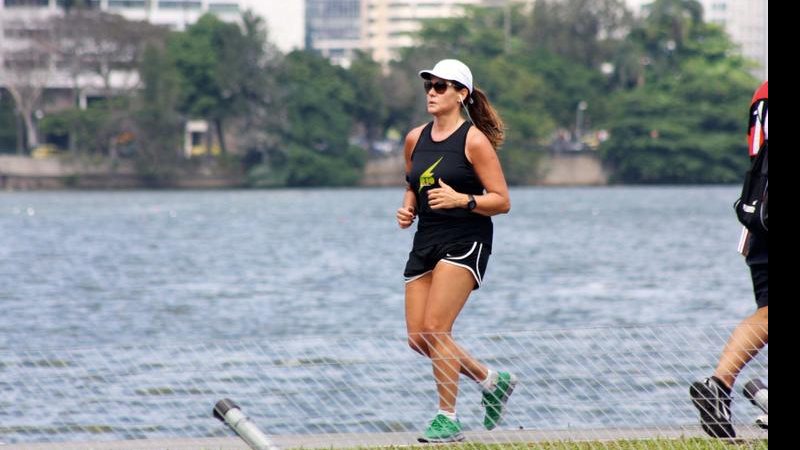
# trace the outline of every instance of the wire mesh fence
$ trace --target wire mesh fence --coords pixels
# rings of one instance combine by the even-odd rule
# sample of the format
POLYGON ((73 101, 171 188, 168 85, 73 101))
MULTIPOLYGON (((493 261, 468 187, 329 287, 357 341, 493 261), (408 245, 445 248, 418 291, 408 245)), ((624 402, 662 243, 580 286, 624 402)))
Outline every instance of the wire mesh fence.
MULTIPOLYGON (((319 445, 328 448, 337 437, 346 436, 353 447, 372 445, 375 433, 410 437, 423 431, 438 407, 430 360, 410 350, 406 336, 344 335, 165 345, 142 344, 76 349, 0 350, 0 441, 18 446, 51 443, 216 438, 231 436, 231 431, 211 416, 214 403, 222 398, 233 398, 253 421, 273 436, 324 436, 319 445)), ((711 374, 733 325, 698 326, 635 326, 507 332, 455 337, 461 345, 488 367, 511 371, 520 379, 499 429, 482 433, 481 387, 461 376, 458 415, 471 441, 494 442, 589 440, 601 447, 607 439, 697 436, 697 414, 687 393, 691 382, 711 374)), ((767 439, 766 431, 756 431, 752 424, 759 411, 737 391, 733 396, 733 425, 755 437, 767 439)), ((748 379, 768 377, 768 352, 766 348, 741 373, 737 388, 748 379)), ((685 442, 670 444, 663 448, 687 448, 685 442)))

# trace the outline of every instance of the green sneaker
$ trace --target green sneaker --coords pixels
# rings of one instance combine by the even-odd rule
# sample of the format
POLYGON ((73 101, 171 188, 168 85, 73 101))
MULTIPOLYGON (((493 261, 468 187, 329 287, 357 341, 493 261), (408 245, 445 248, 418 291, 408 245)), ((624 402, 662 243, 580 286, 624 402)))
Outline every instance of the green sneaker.
POLYGON ((488 430, 494 429, 501 420, 504 412, 504 408, 507 401, 514 389, 517 382, 516 376, 507 372, 500 372, 498 376, 498 380, 495 388, 493 392, 483 392, 482 404, 485 408, 484 426, 488 430))
POLYGON ((456 420, 452 420, 442 414, 437 414, 425 432, 423 436, 419 437, 417 441, 424 443, 437 443, 456 442, 464 440, 464 436, 462 433, 462 427, 460 421, 456 420))

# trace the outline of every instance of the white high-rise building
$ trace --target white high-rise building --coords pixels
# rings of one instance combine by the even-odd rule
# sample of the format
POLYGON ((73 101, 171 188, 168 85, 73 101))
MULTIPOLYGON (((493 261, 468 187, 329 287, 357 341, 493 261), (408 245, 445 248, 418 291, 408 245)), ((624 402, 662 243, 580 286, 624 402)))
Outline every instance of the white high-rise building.
POLYGON ((363 48, 361 36, 361 5, 368 0, 305 0, 306 9, 305 48, 316 51, 336 64, 348 67, 354 58, 355 52, 363 48))
POLYGON ((362 39, 365 50, 370 52, 375 60, 385 63, 396 57, 399 49, 414 45, 413 34, 421 29, 423 20, 429 19, 450 17, 462 15, 464 6, 478 4, 481 0, 408 0, 400 2, 392 0, 365 0, 362 4, 362 39))
POLYGON ((478 6, 505 7, 515 3, 533 4, 533 0, 406 0, 402 1, 394 0, 363 0, 361 6, 361 36, 363 48, 370 53, 376 61, 385 63, 397 57, 400 49, 414 45, 414 34, 420 30, 424 21, 430 19, 456 17, 463 15, 466 6, 478 6))

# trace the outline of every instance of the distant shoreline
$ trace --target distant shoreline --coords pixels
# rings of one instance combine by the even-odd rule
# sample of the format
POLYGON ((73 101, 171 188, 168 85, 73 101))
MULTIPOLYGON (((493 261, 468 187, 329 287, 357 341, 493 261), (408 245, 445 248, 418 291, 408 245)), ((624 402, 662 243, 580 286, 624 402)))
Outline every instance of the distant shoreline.
MULTIPOLYGON (((37 159, 25 156, 0 155, 0 190, 11 191, 56 190, 113 190, 136 189, 224 189, 247 188, 247 180, 244 174, 226 174, 201 171, 175 176, 167 183, 160 185, 140 175, 129 161, 113 163, 106 161, 89 164, 81 164, 57 158, 37 159)), ((609 174, 595 154, 580 153, 547 155, 542 160, 534 185, 551 186, 608 186, 609 174)), ((382 187, 403 186, 404 182, 402 175, 404 168, 401 154, 368 160, 361 182, 354 187, 382 187)))

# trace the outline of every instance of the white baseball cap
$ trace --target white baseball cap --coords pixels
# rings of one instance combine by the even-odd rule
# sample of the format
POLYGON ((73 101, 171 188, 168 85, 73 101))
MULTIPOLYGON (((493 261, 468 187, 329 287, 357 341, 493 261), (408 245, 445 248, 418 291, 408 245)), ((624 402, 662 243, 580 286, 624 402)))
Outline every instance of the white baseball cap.
POLYGON ((469 68, 461 61, 454 59, 445 59, 438 62, 433 69, 420 71, 419 74, 423 79, 429 79, 433 76, 446 80, 457 82, 466 87, 471 94, 473 90, 473 77, 469 68))

